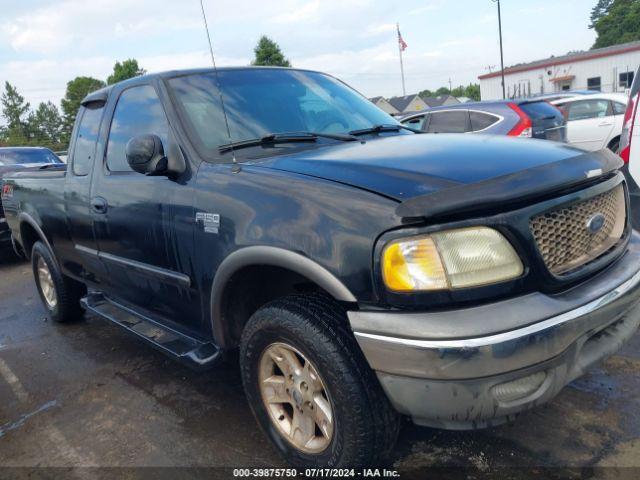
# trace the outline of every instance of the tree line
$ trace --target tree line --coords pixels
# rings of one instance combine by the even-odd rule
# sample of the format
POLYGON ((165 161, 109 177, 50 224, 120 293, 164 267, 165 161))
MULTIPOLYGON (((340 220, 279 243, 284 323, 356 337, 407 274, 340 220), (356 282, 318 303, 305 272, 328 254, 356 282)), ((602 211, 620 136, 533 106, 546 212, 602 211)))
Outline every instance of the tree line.
POLYGON ((597 38, 592 48, 600 48, 640 40, 640 0, 597 0, 596 5, 592 8, 589 28, 594 29, 597 35, 597 38))
POLYGON ((461 85, 452 89, 445 87, 441 87, 434 91, 427 89, 420 91, 418 94, 421 98, 438 97, 442 95, 450 95, 456 97, 467 97, 475 101, 480 101, 480 85, 471 83, 467 86, 463 86, 461 85))
MULTIPOLYGON (((0 99, 1 112, 6 124, 0 127, 0 146, 36 145, 49 147, 53 150, 66 150, 80 102, 88 94, 101 88, 129 78, 144 74, 145 70, 140 67, 136 59, 128 59, 122 62, 116 62, 111 75, 104 80, 86 76, 77 77, 67 83, 65 95, 59 107, 50 101, 39 103, 34 109, 18 91, 16 87, 7 81, 0 99)), ((588 27, 596 30, 597 38, 593 48, 599 48, 631 41, 640 40, 640 0, 598 0, 591 13, 591 23, 588 27)), ((266 36, 261 36, 254 50, 254 58, 251 64, 258 66, 277 66, 290 67, 291 63, 285 56, 278 44, 266 36)), ((422 97, 433 97, 447 94, 457 97, 468 97, 474 100, 480 100, 480 84, 471 84, 454 88, 441 87, 434 91, 426 89, 418 93, 422 97)))
MULTIPOLYGON (((67 149, 75 120, 81 101, 89 94, 106 86, 147 73, 139 65, 137 59, 129 59, 115 63, 112 74, 103 80, 87 76, 78 76, 67 83, 65 94, 60 103, 60 108, 50 101, 40 103, 34 109, 10 82, 6 81, 0 101, 1 112, 6 124, 0 126, 0 146, 44 146, 56 151, 63 151, 67 149)), ((291 66, 289 60, 285 57, 277 43, 263 35, 254 49, 255 59, 250 63, 257 66, 291 66)))
POLYGON ((68 145, 75 118, 83 98, 90 93, 104 87, 145 73, 144 69, 140 68, 136 59, 129 59, 122 62, 116 62, 112 73, 105 81, 91 77, 81 76, 75 78, 67 83, 65 95, 61 101, 60 108, 50 101, 42 102, 34 109, 18 91, 16 87, 7 81, 4 86, 4 91, 0 99, 1 112, 6 124, 0 127, 0 146, 45 146, 55 151, 66 150, 68 145))

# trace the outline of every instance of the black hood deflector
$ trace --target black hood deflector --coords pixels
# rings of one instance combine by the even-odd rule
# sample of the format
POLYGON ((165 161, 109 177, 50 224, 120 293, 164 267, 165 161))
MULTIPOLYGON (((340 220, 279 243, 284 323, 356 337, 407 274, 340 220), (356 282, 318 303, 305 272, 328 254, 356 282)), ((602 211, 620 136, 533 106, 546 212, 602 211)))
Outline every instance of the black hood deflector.
POLYGON ((497 209, 514 202, 524 202, 572 188, 584 183, 606 177, 623 166, 621 158, 607 149, 606 151, 589 153, 542 165, 468 185, 461 185, 408 199, 400 204, 395 211, 397 215, 404 218, 431 218, 497 209))

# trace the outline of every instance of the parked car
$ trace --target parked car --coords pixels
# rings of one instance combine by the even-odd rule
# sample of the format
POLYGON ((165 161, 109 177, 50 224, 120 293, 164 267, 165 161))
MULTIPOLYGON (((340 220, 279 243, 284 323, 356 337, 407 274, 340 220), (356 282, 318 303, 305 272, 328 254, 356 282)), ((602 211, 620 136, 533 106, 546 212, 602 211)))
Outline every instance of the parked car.
POLYGON ((400 121, 406 126, 429 133, 471 133, 514 136, 552 140, 562 142, 566 141, 565 119, 559 110, 544 100, 528 100, 475 102, 434 108, 427 111, 405 117, 400 121))
MULTIPOLYGON (((238 349, 243 384, 257 423, 291 465, 320 467, 371 466, 393 446, 402 414, 421 425, 457 430, 495 426, 552 399, 566 384, 615 351, 636 332, 640 319, 640 236, 629 228, 622 160, 612 152, 585 152, 560 143, 477 135, 424 135, 408 131, 362 96, 331 76, 305 70, 246 67, 181 71, 137 77, 90 94, 82 102, 72 137, 68 167, 11 174, 5 181, 3 199, 12 235, 31 261, 37 289, 50 319, 61 322, 78 319, 81 307, 128 330, 169 355, 197 368, 213 367, 228 353, 238 349)), ((525 104, 534 112, 555 112, 550 106, 525 104)))
MULTIPOLYGON (((61 163, 58 157, 48 149, 36 147, 0 147, 0 189, 1 189, 3 176, 7 173, 15 171, 22 171, 26 169, 39 169, 51 165, 61 163)), ((10 230, 5 220, 1 197, 0 200, 0 260, 13 256, 13 251, 10 230)))
POLYGON ((640 67, 634 78, 631 88, 626 110, 623 119, 623 125, 618 152, 625 164, 623 170, 627 178, 631 205, 633 223, 634 229, 640 229, 640 188, 638 184, 640 181, 640 140, 637 139, 640 135, 640 123, 638 120, 638 105, 640 102, 640 67))
POLYGON ((563 112, 567 121, 567 142, 575 146, 586 150, 593 151, 608 148, 614 152, 618 151, 624 116, 629 98, 623 93, 610 93, 608 94, 597 94, 586 96, 577 96, 558 100, 551 102, 563 112))
POLYGON ((544 100, 548 102, 552 102, 557 100, 579 96, 592 95, 600 93, 595 90, 582 90, 578 89, 576 90, 571 90, 559 92, 555 92, 543 94, 536 95, 530 98, 538 100, 544 100))

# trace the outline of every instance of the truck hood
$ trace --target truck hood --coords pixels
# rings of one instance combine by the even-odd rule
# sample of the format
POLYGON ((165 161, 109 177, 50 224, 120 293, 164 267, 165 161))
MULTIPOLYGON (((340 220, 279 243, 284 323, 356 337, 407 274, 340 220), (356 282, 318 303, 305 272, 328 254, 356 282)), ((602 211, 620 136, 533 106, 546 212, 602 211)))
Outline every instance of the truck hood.
MULTIPOLYGON (((593 179, 621 166, 621 160, 613 154, 603 152, 589 153, 564 144, 541 140, 531 140, 501 136, 439 134, 435 135, 396 135, 369 140, 365 143, 352 142, 273 157, 258 163, 262 166, 323 178, 375 192, 408 205, 424 207, 424 200, 437 193, 440 201, 449 192, 468 199, 469 186, 473 185, 478 196, 496 192, 507 193, 498 184, 507 185, 516 194, 540 193, 593 179)), ((403 216, 410 216, 409 209, 397 212, 403 216)), ((502 194, 500 201, 505 200, 502 194)))

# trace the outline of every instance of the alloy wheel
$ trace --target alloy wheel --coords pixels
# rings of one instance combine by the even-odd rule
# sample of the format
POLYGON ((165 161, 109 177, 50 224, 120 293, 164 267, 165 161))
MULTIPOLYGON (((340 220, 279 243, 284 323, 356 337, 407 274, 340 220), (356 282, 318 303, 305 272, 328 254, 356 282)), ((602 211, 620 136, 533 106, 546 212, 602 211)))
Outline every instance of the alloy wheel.
POLYGON ((330 444, 335 430, 335 423, 331 400, 324 383, 313 364, 299 351, 287 343, 279 342, 269 345, 262 353, 259 364, 259 387, 262 399, 273 423, 283 437, 296 448, 303 452, 314 454, 324 451, 330 444))

